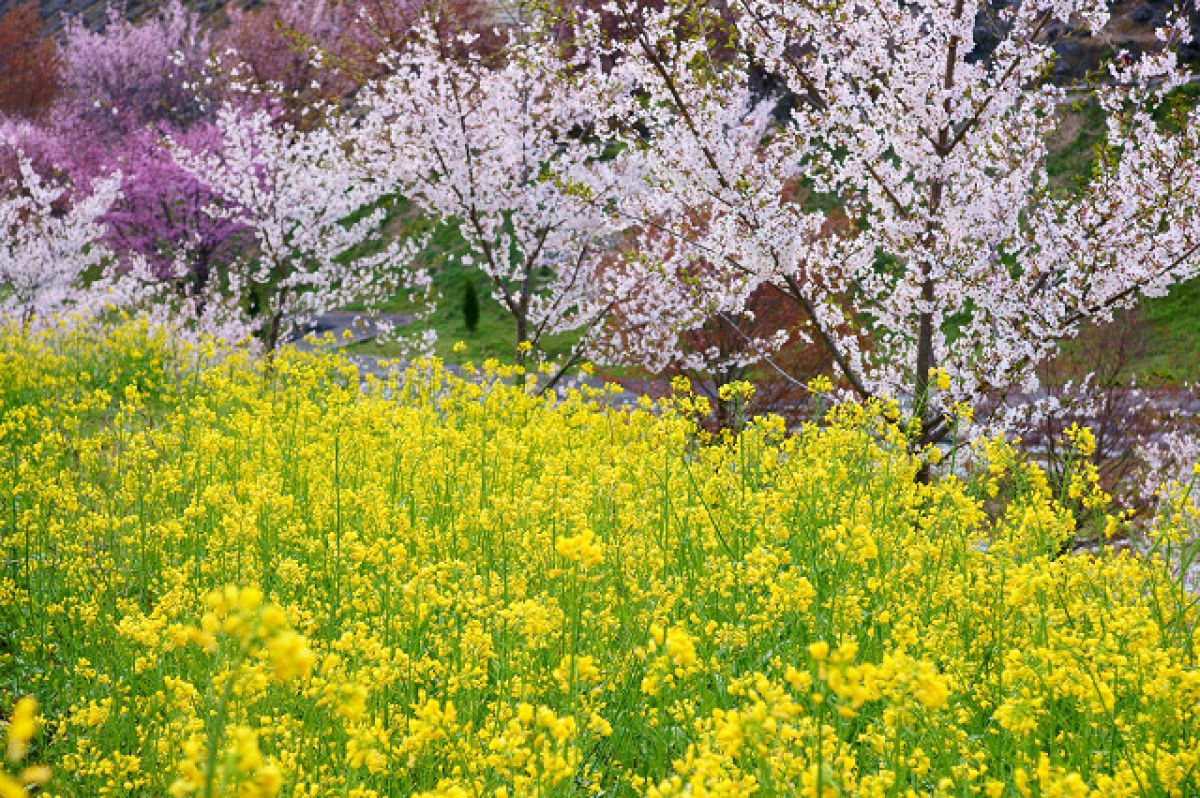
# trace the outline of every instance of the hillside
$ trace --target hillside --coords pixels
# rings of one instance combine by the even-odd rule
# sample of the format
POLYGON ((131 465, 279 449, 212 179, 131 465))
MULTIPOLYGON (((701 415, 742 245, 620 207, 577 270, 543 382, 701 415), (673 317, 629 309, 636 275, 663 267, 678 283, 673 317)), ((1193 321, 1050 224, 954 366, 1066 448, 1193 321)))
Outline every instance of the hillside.
MULTIPOLYGON (((40 0, 40 7, 43 18, 47 20, 52 31, 61 29, 63 17, 77 15, 82 16, 89 26, 99 26, 106 17, 107 0, 40 0)), ((139 18, 144 16, 165 4, 162 0, 129 0, 126 4, 128 14, 132 18, 139 18)), ((227 0, 185 0, 186 5, 197 9, 205 19, 211 18, 227 4, 227 0)), ((0 15, 20 4, 21 0, 0 0, 0 15)), ((257 0, 251 0, 245 4, 248 6, 257 4, 257 0)))
MULTIPOLYGON (((1173 3, 1169 0, 1110 0, 1113 18, 1101 36, 1092 36, 1083 30, 1060 25, 1051 26, 1046 33, 1061 58, 1055 77, 1065 81, 1077 80, 1099 65, 1103 59, 1114 51, 1123 49, 1137 52, 1155 46, 1154 29, 1163 23, 1173 3)), ((103 21, 108 0, 40 0, 42 16, 50 22, 53 29, 59 29, 63 15, 81 15, 92 25, 103 21)), ((996 40, 991 13, 984 12, 977 18, 975 36, 980 48, 989 49, 996 40)), ((130 17, 139 17, 164 4, 164 0, 125 0, 130 17)), ((229 0, 185 0, 188 5, 198 9, 206 17, 211 17, 227 4, 229 0)), ((1200 43, 1194 42, 1180 46, 1180 55, 1186 60, 1200 60, 1200 43)), ((1200 38, 1200 9, 1190 11, 1193 34, 1200 38)), ((0 14, 19 4, 20 0, 0 0, 0 14)), ((992 0, 993 8, 1005 5, 1007 0, 992 0)), ((246 6, 258 5, 259 0, 242 0, 246 6)))

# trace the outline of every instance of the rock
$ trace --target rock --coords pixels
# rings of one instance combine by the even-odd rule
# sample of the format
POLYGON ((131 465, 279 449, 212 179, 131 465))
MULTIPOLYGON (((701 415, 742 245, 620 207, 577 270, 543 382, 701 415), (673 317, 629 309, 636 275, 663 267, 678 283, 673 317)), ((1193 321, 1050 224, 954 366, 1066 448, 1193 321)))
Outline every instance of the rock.
POLYGON ((1071 33, 1071 28, 1068 26, 1059 22, 1055 22, 1048 27, 1045 34, 1046 41, 1050 43, 1054 43, 1067 36, 1071 33))
POLYGON ((1072 61, 1080 58, 1083 54, 1083 47, 1079 41, 1071 39, 1063 39, 1054 43, 1053 49, 1061 61, 1072 61))
POLYGON ((973 32, 974 46, 966 59, 969 63, 974 63, 985 59, 994 51, 1000 40, 999 35, 989 15, 981 12, 976 19, 973 32))
POLYGON ((1129 17, 1136 23, 1141 24, 1161 24, 1166 15, 1161 10, 1156 8, 1148 2, 1137 7, 1129 17))

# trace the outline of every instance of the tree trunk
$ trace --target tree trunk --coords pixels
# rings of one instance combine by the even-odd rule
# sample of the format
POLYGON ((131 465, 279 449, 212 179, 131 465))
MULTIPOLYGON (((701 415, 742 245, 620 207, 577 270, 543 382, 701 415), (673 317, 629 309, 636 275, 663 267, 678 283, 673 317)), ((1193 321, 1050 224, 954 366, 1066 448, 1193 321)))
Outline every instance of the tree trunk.
MULTIPOLYGON (((933 426, 932 421, 928 416, 931 382, 930 371, 934 368, 933 335, 933 312, 927 309, 919 315, 919 321, 914 398, 914 416, 921 422, 921 434, 920 441, 923 445, 928 442, 928 435, 933 426)), ((922 269, 924 278, 921 292, 922 302, 931 305, 934 299, 934 286, 929 274, 929 268, 926 264, 922 269)))
MULTIPOLYGON (((918 448, 922 448, 932 442, 931 435, 935 420, 929 416, 928 412, 931 384, 930 372, 934 367, 933 338, 933 313, 927 309, 920 314, 917 347, 917 358, 915 380, 914 417, 920 424, 920 433, 915 443, 918 448)), ((934 292, 933 282, 930 278, 928 265, 923 265, 923 273, 925 278, 922 284, 922 302, 932 303, 934 292)), ((929 484, 931 477, 931 469, 928 462, 923 462, 916 476, 918 483, 929 484)))
POLYGON ((516 315, 516 364, 524 367, 527 353, 520 345, 528 341, 529 324, 527 316, 523 312, 516 315))

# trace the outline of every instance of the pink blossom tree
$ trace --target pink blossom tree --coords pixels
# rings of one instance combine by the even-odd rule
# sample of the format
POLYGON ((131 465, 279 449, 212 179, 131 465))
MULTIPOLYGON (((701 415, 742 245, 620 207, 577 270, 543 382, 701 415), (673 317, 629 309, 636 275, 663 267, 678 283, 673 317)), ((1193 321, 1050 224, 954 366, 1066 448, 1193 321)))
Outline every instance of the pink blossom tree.
POLYGON ((123 174, 121 195, 103 219, 108 231, 107 240, 116 253, 124 258, 140 257, 164 274, 182 265, 186 266, 197 284, 202 287, 217 269, 237 257, 246 237, 244 229, 236 223, 213 213, 212 208, 221 199, 207 182, 179 167, 168 145, 169 141, 194 153, 215 152, 222 143, 221 131, 212 123, 200 122, 181 133, 162 132, 151 127, 130 134, 121 147, 113 152, 110 166, 123 174))
POLYGON ((62 150, 52 131, 48 131, 43 122, 0 114, 0 180, 19 181, 23 179, 21 173, 21 161, 27 161, 40 175, 49 176, 62 171, 57 165, 62 150))
POLYGON ((74 126, 81 138, 72 144, 87 144, 89 138, 104 146, 151 123, 167 122, 182 129, 204 113, 204 104, 196 82, 203 74, 211 51, 209 38, 196 13, 184 6, 181 0, 171 0, 156 14, 136 23, 128 20, 118 5, 110 6, 106 25, 99 31, 90 30, 80 18, 66 18, 61 49, 63 98, 55 111, 60 131, 74 126))
POLYGON ((475 52, 491 52, 503 39, 492 30, 489 0, 317 0, 269 0, 251 9, 228 8, 229 25, 217 35, 218 59, 225 75, 235 82, 269 90, 291 121, 300 126, 317 122, 312 113, 315 104, 347 98, 366 81, 387 71, 380 55, 405 48, 416 25, 428 20, 446 39, 463 32, 472 32, 470 49, 475 52))
POLYGON ((761 285, 785 294, 804 313, 804 333, 827 351, 841 384, 863 397, 888 394, 902 398, 922 425, 921 444, 938 442, 950 429, 942 412, 950 401, 988 394, 1036 394, 1035 368, 1089 320, 1101 320, 1200 271, 1200 110, 1165 126, 1151 112, 1184 77, 1171 52, 1186 30, 1177 25, 1163 32, 1164 52, 1135 60, 1122 56, 1098 95, 1109 116, 1107 143, 1093 177, 1079 196, 1053 191, 1046 174, 1047 141, 1067 92, 1046 80, 1055 56, 1045 34, 1052 24, 1083 25, 1097 32, 1107 23, 1107 4, 1096 0, 1028 0, 995 10, 1002 37, 993 48, 976 47, 975 18, 994 11, 978 0, 815 4, 793 0, 739 0, 724 7, 678 0, 653 13, 633 0, 614 0, 573 30, 575 44, 594 53, 598 82, 628 86, 630 101, 613 112, 641 122, 625 140, 639 155, 647 190, 631 194, 619 211, 647 229, 670 231, 681 243, 678 268, 650 263, 645 275, 661 284, 638 299, 663 299, 662 311, 642 314, 663 319, 662 339, 676 339, 714 313, 733 318, 761 285), (952 376, 952 389, 934 393, 930 375, 936 367, 952 376), (714 266, 700 275, 685 266, 697 257, 714 266), (830 206, 846 223, 831 224, 830 206))
POLYGON ((353 3, 332 1, 272 0, 253 9, 229 8, 229 26, 218 34, 218 61, 226 79, 267 91, 285 107, 290 121, 301 125, 314 105, 347 95, 355 89, 357 73, 361 69, 355 44, 361 25, 361 16, 353 3))
POLYGON ((371 179, 385 191, 405 197, 434 219, 456 225, 465 243, 464 265, 477 267, 490 281, 493 296, 515 321, 515 356, 523 362, 526 348, 538 348, 545 335, 571 330, 584 331, 575 358, 625 289, 617 284, 611 267, 614 226, 604 207, 622 190, 623 175, 602 162, 604 143, 585 134, 605 101, 562 75, 556 47, 544 39, 513 39, 501 57, 486 58, 463 50, 426 26, 402 52, 392 56, 392 74, 366 87, 361 96, 367 115, 356 137, 371 179))
POLYGON ((136 22, 128 21, 119 5, 110 6, 106 24, 98 31, 91 30, 78 18, 67 18, 63 35, 63 94, 32 150, 43 155, 38 168, 65 171, 79 188, 118 171, 124 176, 121 194, 104 218, 109 242, 128 268, 132 259, 143 258, 160 271, 176 268, 182 256, 191 263, 197 281, 206 280, 214 261, 231 256, 238 242, 237 227, 204 212, 214 194, 204 183, 178 168, 164 143, 168 136, 195 150, 215 146, 221 138, 205 118, 217 94, 217 85, 207 71, 211 48, 208 35, 196 12, 173 0, 155 14, 136 22))
POLYGON ((227 105, 219 110, 215 123, 222 139, 219 147, 199 153, 175 143, 172 150, 179 167, 211 188, 216 199, 207 211, 217 218, 243 229, 252 241, 252 250, 229 265, 223 272, 198 289, 208 298, 188 297, 189 308, 221 307, 240 311, 245 326, 269 352, 300 332, 320 313, 358 303, 370 308, 390 298, 402 287, 422 296, 429 288, 428 274, 413 265, 421 242, 404 240, 384 241, 380 227, 386 213, 379 203, 385 196, 372 184, 359 178, 360 171, 343 146, 349 134, 323 126, 302 132, 262 111, 249 112, 227 105))

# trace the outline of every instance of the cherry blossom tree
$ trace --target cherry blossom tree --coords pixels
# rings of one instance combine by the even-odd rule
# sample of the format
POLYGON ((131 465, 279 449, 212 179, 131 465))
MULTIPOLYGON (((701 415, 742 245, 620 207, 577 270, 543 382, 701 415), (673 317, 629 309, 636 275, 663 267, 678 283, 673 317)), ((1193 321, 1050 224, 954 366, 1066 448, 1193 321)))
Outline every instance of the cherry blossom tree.
POLYGON ((501 58, 485 58, 459 48, 428 27, 391 61, 392 74, 366 87, 361 98, 367 114, 357 138, 371 179, 391 193, 403 196, 433 218, 456 225, 466 243, 462 263, 479 268, 491 283, 492 295, 514 318, 516 357, 523 362, 526 348, 537 348, 545 335, 582 329, 584 338, 571 359, 579 355, 623 290, 612 278, 613 224, 604 206, 622 190, 623 176, 602 162, 604 143, 585 134, 603 100, 562 73, 554 44, 538 38, 512 39, 501 58))
POLYGON ((118 194, 119 178, 111 178, 98 182, 90 195, 67 204, 68 185, 45 181, 26 158, 18 155, 20 179, 0 184, 0 319, 29 328, 61 314, 93 315, 118 299, 110 290, 112 284, 100 275, 100 268, 112 255, 103 243, 104 228, 100 221, 118 194))
POLYGON ((208 211, 215 217, 244 229, 253 241, 253 251, 195 289, 203 296, 188 296, 187 308, 238 308, 248 329, 269 352, 304 330, 317 314, 355 304, 371 307, 392 297, 401 287, 421 296, 430 288, 428 275, 413 265, 420 241, 397 240, 385 242, 380 231, 386 210, 379 205, 384 196, 373 184, 359 179, 360 171, 342 146, 348 135, 325 126, 301 131, 263 111, 250 112, 227 105, 219 110, 215 123, 223 141, 215 150, 197 152, 175 144, 173 153, 181 169, 209 186, 217 199, 208 211))
POLYGON ((1047 80, 1055 57, 1045 33, 1053 24, 1082 25, 1098 33, 1108 20, 1107 4, 1096 0, 1028 0, 994 9, 979 0, 940 0, 808 3, 801 0, 730 0, 727 7, 678 0, 655 12, 632 0, 614 0, 574 29, 572 41, 593 54, 598 84, 627 86, 629 102, 613 105, 613 118, 636 119, 624 138, 640 159, 646 190, 630 194, 618 212, 645 230, 668 231, 681 241, 676 267, 650 263, 645 275, 660 284, 638 298, 664 304, 641 315, 663 322, 662 338, 677 339, 712 315, 734 318, 761 286, 778 291, 803 311, 803 333, 826 350, 840 383, 861 396, 896 395, 923 424, 922 445, 946 435, 945 404, 987 393, 1027 398, 1036 393, 1035 368, 1088 321, 1099 321, 1200 271, 1200 110, 1166 125, 1152 112, 1185 76, 1175 62, 1173 43, 1187 35, 1182 25, 1165 29, 1163 52, 1136 59, 1121 55, 1097 95, 1109 117, 1107 141, 1092 178, 1079 196, 1054 191, 1046 175, 1047 143, 1068 93, 1047 80), (975 46, 976 17, 995 13, 1001 41, 987 49, 975 46), (952 389, 933 393, 930 379, 936 368, 952 376, 952 389), (699 257, 714 268, 698 271, 686 265, 699 257))

